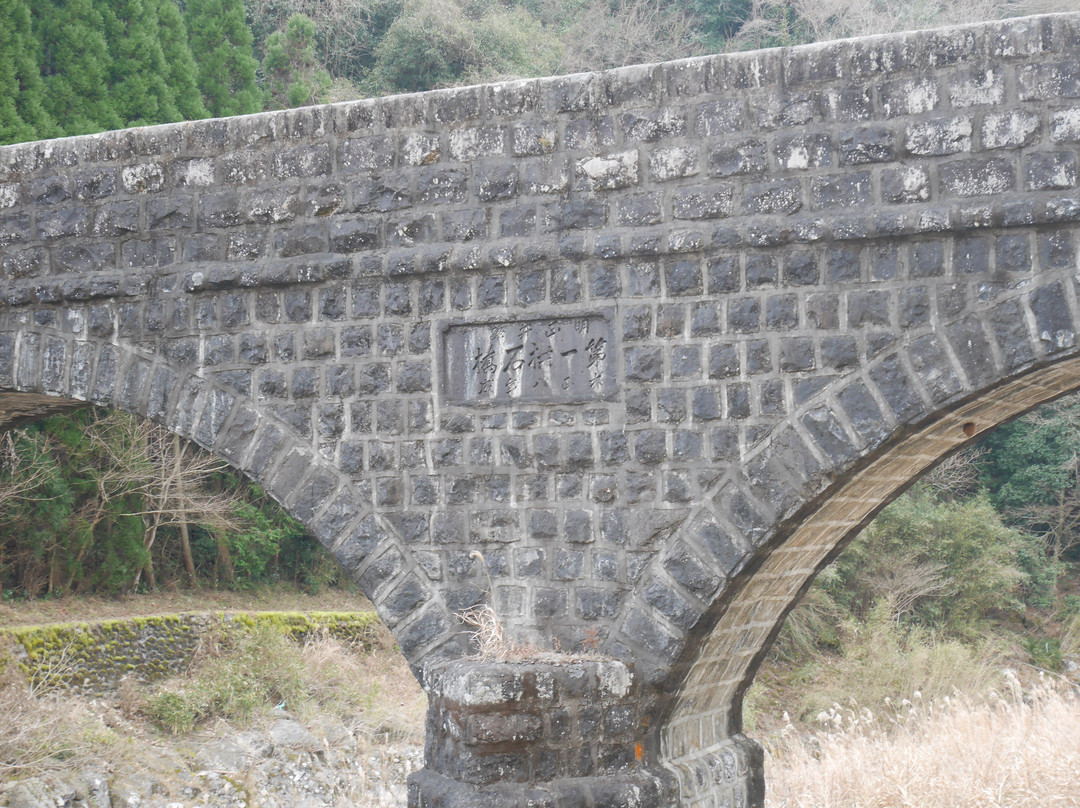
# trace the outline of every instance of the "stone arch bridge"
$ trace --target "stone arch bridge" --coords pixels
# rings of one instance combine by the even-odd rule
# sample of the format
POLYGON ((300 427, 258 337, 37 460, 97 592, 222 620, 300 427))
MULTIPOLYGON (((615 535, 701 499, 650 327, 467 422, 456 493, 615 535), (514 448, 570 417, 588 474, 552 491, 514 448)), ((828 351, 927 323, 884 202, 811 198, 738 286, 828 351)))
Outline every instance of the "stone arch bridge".
POLYGON ((1003 421, 1080 385, 1077 271, 1080 15, 1063 15, 505 83, 0 148, 0 391, 4 422, 84 402, 120 408, 169 426, 255 477, 336 554, 375 604, 431 695, 426 768, 412 779, 409 801, 418 806, 746 806, 762 802, 761 752, 741 734, 740 698, 784 616, 816 573, 875 512, 936 461, 1003 421), (475 659, 459 611, 490 600, 513 638, 564 652, 504 663, 475 659))

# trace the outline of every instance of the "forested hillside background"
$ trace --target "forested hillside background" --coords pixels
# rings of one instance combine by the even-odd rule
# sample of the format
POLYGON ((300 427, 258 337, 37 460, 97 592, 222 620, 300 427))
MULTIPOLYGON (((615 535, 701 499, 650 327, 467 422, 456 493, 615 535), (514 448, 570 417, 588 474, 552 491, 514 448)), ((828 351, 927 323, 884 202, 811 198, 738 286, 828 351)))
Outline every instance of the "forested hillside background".
POLYGON ((1072 10, 1073 0, 0 0, 0 143, 90 133, 110 129, 236 114, 514 77, 529 77, 605 68, 738 49, 781 45, 1049 11, 1072 10))

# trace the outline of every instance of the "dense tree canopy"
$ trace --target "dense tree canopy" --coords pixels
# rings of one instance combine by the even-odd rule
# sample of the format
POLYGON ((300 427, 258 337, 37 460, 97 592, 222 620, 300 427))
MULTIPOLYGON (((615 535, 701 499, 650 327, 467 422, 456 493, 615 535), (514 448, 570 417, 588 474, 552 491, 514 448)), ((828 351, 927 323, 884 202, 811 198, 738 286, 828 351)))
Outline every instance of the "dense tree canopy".
POLYGON ((71 414, 55 416, 6 434, 0 441, 0 591, 10 596, 36 596, 75 593, 115 593, 179 582, 192 587, 206 582, 221 585, 284 579, 311 586, 336 579, 340 571, 297 522, 285 514, 258 487, 241 479, 220 461, 157 426, 122 413, 84 409, 71 414))
POLYGON ((198 85, 207 108, 212 116, 219 117, 256 112, 262 108, 262 95, 256 83, 257 64, 252 51, 253 36, 245 20, 244 8, 241 0, 187 0, 185 16, 191 52, 198 54, 198 85))
POLYGON ((62 122, 62 134, 73 135, 120 127, 124 123, 109 96, 109 72, 111 60, 102 17, 92 0, 70 0, 60 5, 51 0, 32 0, 31 7, 38 46, 38 65, 45 84, 45 106, 54 120, 62 122))
POLYGON ((45 109, 43 87, 36 60, 37 46, 32 32, 29 8, 20 0, 0 0, 0 142, 14 142, 41 136, 46 137, 56 134, 56 125, 45 109))

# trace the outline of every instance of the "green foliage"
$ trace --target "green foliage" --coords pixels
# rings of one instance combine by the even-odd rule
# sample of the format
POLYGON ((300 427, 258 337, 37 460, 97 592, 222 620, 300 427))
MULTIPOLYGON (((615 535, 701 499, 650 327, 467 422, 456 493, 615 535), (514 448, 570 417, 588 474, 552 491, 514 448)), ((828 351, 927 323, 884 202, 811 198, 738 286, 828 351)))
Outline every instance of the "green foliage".
POLYGON ((1062 651, 1062 640, 1058 637, 1031 637, 1024 640, 1024 645, 1034 666, 1043 670, 1053 672, 1058 672, 1064 669, 1064 661, 1062 651))
MULTIPOLYGON (((283 569, 291 568, 282 562, 282 551, 288 556, 296 556, 295 544, 311 545, 302 525, 277 506, 258 485, 245 483, 233 474, 227 474, 222 482, 226 486, 247 486, 248 495, 245 502, 237 506, 236 513, 240 521, 240 529, 226 532, 225 536, 237 575, 242 579, 256 581, 271 577, 280 577, 283 569)), ((292 568, 298 575, 303 575, 304 565, 300 564, 292 568)))
POLYGON ((555 72, 563 49, 558 40, 542 27, 539 21, 520 8, 507 10, 498 5, 491 10, 479 17, 473 27, 481 60, 468 80, 486 81, 498 78, 543 76, 555 72))
POLYGON ((198 722, 212 718, 222 718, 241 725, 249 724, 257 714, 281 702, 288 704, 298 702, 305 694, 305 682, 302 657, 282 633, 271 627, 259 626, 250 631, 235 632, 223 638, 224 652, 211 658, 200 667, 194 676, 159 690, 148 699, 144 708, 148 716, 173 733, 189 732, 198 722))
MULTIPOLYGON (((732 40, 738 49, 748 50, 762 48, 787 47, 814 42, 817 38, 809 22, 800 14, 798 9, 785 3, 776 2, 764 4, 760 9, 752 27, 747 25, 748 20, 743 19, 740 34, 732 40)), ((728 29, 732 31, 735 27, 735 18, 728 22, 728 29)), ((724 42, 724 48, 728 49, 729 43, 724 42)))
POLYGON ((1036 581, 1024 570, 1020 556, 1025 552, 1030 560, 1040 558, 1041 546, 1037 539, 1005 525, 988 500, 981 495, 967 501, 941 502, 928 488, 920 486, 889 505, 835 563, 835 574, 825 578, 821 585, 834 601, 852 615, 867 616, 884 598, 891 598, 900 619, 960 637, 975 635, 997 616, 1020 610, 1025 593, 1041 592, 1047 581, 1036 581))
POLYGON ((1059 404, 1042 409, 1035 414, 1002 426, 993 432, 982 444, 989 450, 981 461, 982 479, 995 506, 1004 511, 1014 510, 1033 503, 1052 504, 1058 492, 1072 484, 1075 473, 1073 465, 1080 450, 1080 404, 1073 398, 1059 404))
POLYGON ((725 42, 737 34, 740 28, 751 15, 753 8, 752 0, 689 0, 687 6, 697 19, 697 32, 702 42, 709 51, 719 51, 725 49, 725 42))
POLYGON ((1061 562, 1047 555, 1046 548, 1040 544, 1030 540, 1030 535, 1022 532, 1021 535, 1029 537, 1028 541, 1017 550, 1016 562, 1025 577, 1022 592, 1023 603, 1029 607, 1040 610, 1051 610, 1055 604, 1055 597, 1058 581, 1066 568, 1061 562))
POLYGON ((371 86, 378 90, 416 91, 446 85, 465 74, 477 60, 474 50, 476 44, 471 34, 470 24, 459 5, 451 0, 421 0, 407 4, 405 12, 391 25, 375 52, 376 64, 371 86))
MULTIPOLYGON (((0 498, 0 588, 10 596, 33 597, 71 593, 114 593, 130 590, 137 579, 143 587, 142 570, 155 569, 165 582, 186 578, 177 518, 168 518, 151 533, 148 502, 156 469, 148 456, 161 448, 148 449, 146 434, 133 429, 136 421, 87 409, 55 416, 13 432, 4 439, 4 462, 0 464, 0 485, 7 494, 0 498)), ((237 492, 235 511, 225 524, 202 522, 188 514, 182 517, 189 527, 195 572, 201 579, 232 586, 285 579, 309 589, 346 582, 344 573, 328 553, 258 487, 229 471, 203 477, 201 485, 212 497, 223 491, 237 492)), ((188 502, 199 492, 190 490, 188 502)))
POLYGON ((284 30, 276 31, 266 40, 262 66, 268 97, 268 106, 272 109, 296 107, 319 103, 331 86, 330 74, 318 63, 315 46, 315 25, 306 15, 294 14, 287 22, 284 30))
MULTIPOLYGON (((204 70, 196 67, 196 62, 189 44, 189 37, 185 21, 173 0, 159 0, 159 29, 165 68, 165 80, 173 95, 176 108, 181 119, 193 120, 208 117, 207 108, 204 104, 201 81, 204 70)), ((205 67, 206 59, 200 52, 200 65, 205 67)), ((246 111, 259 111, 256 106, 246 111)), ((254 91, 254 77, 252 73, 252 90, 254 91)))
POLYGON ((983 456, 981 465, 982 479, 994 504, 1010 522, 1042 537, 1050 556, 1055 560, 1073 556, 1080 541, 1080 401, 1074 396, 1043 408, 995 431, 983 444, 989 450, 983 456))
POLYGON ((192 15, 199 23, 191 42, 200 48, 199 61, 193 56, 188 31, 177 0, 0 0, 0 143, 63 135, 83 134, 122 127, 202 118, 208 115, 201 82, 206 84, 207 100, 218 114, 259 111, 262 96, 256 85, 250 33, 244 20, 241 0, 192 0, 192 15), (215 6, 199 13, 208 2, 215 6))
POLYGON ((256 82, 257 63, 253 54, 253 37, 245 21, 244 8, 241 0, 187 0, 185 15, 190 45, 198 64, 198 85, 210 114, 215 117, 258 112, 262 106, 262 97, 256 82))
POLYGON ((355 84, 364 80, 374 64, 374 51, 390 26, 403 10, 405 0, 337 0, 333 3, 314 4, 303 0, 245 0, 248 19, 255 43, 256 53, 261 56, 264 52, 267 39, 275 32, 285 28, 288 20, 294 13, 308 14, 314 24, 316 48, 328 70, 335 79, 345 79, 355 84))
POLYGON ((82 411, 70 416, 54 416, 12 434, 13 461, 0 472, 0 484, 18 488, 24 487, 19 477, 36 480, 34 487, 23 496, 9 498, 0 509, 0 555, 7 563, 0 571, 6 589, 16 589, 30 597, 76 591, 118 591, 148 559, 141 541, 143 527, 141 520, 125 515, 133 503, 123 496, 106 501, 100 500, 99 481, 108 470, 107 461, 82 430, 91 422, 91 411, 82 411))
MULTIPOLYGON (((747 694, 747 715, 775 711, 778 697, 790 711, 793 692, 798 694, 798 718, 809 719, 835 702, 846 703, 849 697, 864 705, 878 704, 885 698, 909 698, 918 690, 927 698, 948 695, 954 687, 975 694, 993 683, 998 646, 1015 645, 1009 626, 1029 608, 1053 608, 1058 565, 1047 558, 1041 539, 1006 525, 984 492, 957 499, 921 483, 889 505, 817 579, 798 607, 789 616, 756 686, 747 694), (791 691, 779 698, 777 691, 791 691)), ((1029 654, 1051 666, 1055 640, 1027 642, 1029 654)))
POLYGON ((392 24, 375 50, 375 64, 367 83, 372 92, 415 91, 500 77, 543 75, 555 69, 561 50, 559 43, 524 8, 508 9, 496 4, 476 4, 466 7, 452 0, 408 0, 403 11, 392 24))
POLYGON ((950 695, 955 689, 969 694, 984 691, 997 680, 995 654, 983 647, 941 637, 922 627, 901 625, 896 622, 891 602, 882 601, 861 621, 850 621, 845 624, 840 656, 830 673, 806 692, 802 707, 803 717, 813 715, 835 703, 847 703, 850 698, 863 705, 881 704, 886 698, 910 697, 917 692, 929 699, 950 695))
POLYGON ((173 0, 95 0, 96 7, 101 15, 111 58, 109 73, 110 97, 121 120, 127 127, 177 121, 181 119, 174 94, 167 81, 168 72, 160 36, 159 17, 159 3, 173 0))
POLYGON ((56 133, 56 124, 45 110, 43 86, 37 64, 37 46, 32 34, 30 14, 26 4, 20 0, 0 0, 0 143, 12 143, 37 137, 49 137, 56 133))
POLYGON ((174 734, 178 734, 190 731, 195 725, 200 716, 201 703, 191 698, 188 692, 160 691, 149 698, 145 708, 146 714, 168 731, 174 734))
POLYGON ((877 706, 892 700, 916 698, 932 699, 950 695, 956 690, 977 695, 998 683, 1000 660, 991 643, 971 643, 943 637, 923 627, 897 623, 892 603, 882 600, 864 618, 846 616, 837 628, 836 645, 826 651, 814 649, 773 659, 765 665, 744 699, 744 722, 751 728, 761 715, 776 715, 787 709, 796 721, 812 722, 819 713, 838 703, 877 706))
POLYGON ((63 135, 84 134, 123 126, 123 122, 109 96, 110 55, 101 14, 94 6, 93 0, 69 0, 59 5, 54 0, 31 0, 36 37, 39 44, 39 66, 45 86, 45 103, 50 114, 62 123, 63 135))

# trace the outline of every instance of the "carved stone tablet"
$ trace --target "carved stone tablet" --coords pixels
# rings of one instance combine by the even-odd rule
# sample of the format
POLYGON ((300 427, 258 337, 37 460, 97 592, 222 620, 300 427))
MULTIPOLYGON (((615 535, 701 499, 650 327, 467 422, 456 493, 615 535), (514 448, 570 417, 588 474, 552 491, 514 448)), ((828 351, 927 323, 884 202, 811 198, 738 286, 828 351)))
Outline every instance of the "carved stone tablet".
POLYGON ((564 317, 503 322, 456 324, 449 326, 443 334, 443 391, 448 403, 474 405, 524 402, 561 403, 587 402, 611 397, 616 391, 615 356, 610 322, 602 315, 590 314, 572 318, 564 317))

